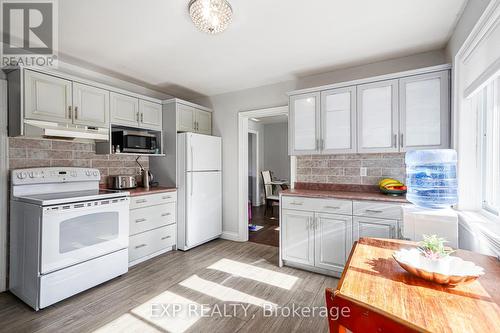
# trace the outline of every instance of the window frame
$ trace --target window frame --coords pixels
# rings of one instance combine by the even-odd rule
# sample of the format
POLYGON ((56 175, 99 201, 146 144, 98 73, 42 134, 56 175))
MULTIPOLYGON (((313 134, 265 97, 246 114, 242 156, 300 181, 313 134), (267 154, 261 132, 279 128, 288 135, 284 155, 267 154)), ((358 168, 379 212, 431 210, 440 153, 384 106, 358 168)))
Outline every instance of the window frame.
MULTIPOLYGON (((491 117, 495 117, 493 114, 496 113, 496 125, 494 127, 492 133, 500 132, 500 75, 496 75, 479 91, 476 93, 483 95, 482 99, 474 96, 477 109, 479 113, 480 125, 478 133, 479 134, 481 173, 481 204, 482 210, 485 215, 492 215, 498 219, 500 216, 500 199, 496 206, 487 200, 487 190, 486 182, 491 170, 488 170, 488 159, 487 155, 488 141, 487 133, 488 135, 488 123, 490 108, 491 106, 491 117)), ((496 167, 493 162, 492 173, 500 173, 500 162, 497 162, 496 167)), ((500 160, 500 149, 497 153, 499 155, 495 158, 500 160)), ((496 188, 500 191, 500 186, 493 187, 496 188)), ((500 197, 500 193, 496 195, 500 197)))

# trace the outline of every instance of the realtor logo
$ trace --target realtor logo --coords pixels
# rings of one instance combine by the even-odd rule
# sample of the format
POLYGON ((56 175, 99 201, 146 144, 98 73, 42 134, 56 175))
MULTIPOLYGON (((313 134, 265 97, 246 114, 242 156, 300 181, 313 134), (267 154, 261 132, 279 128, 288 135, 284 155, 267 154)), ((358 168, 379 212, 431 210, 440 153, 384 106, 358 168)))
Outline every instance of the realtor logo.
POLYGON ((55 66, 57 45, 57 0, 0 0, 1 5, 2 31, 2 42, 1 47, 2 67, 31 66, 55 66))

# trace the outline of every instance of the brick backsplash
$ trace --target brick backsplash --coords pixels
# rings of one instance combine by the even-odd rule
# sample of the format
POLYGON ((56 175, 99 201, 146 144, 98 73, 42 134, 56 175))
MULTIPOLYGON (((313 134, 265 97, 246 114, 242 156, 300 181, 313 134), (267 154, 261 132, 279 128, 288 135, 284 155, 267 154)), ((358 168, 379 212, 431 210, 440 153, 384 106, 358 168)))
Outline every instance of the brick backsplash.
POLYGON ((297 157, 297 168, 296 173, 298 182, 317 183, 344 184, 355 184, 376 185, 380 179, 389 177, 398 179, 404 182, 406 177, 404 157, 404 153, 387 153, 385 154, 348 154, 326 155, 309 155, 297 157), (366 167, 366 176, 361 176, 361 168, 366 167))
MULTIPOLYGON (((139 175, 140 169, 135 160, 138 156, 122 155, 101 155, 95 154, 95 144, 91 143, 87 143, 42 139, 16 138, 9 138, 9 169, 15 169, 37 167, 77 167, 96 168, 100 170, 101 174, 101 183, 106 183, 108 176, 119 175, 139 175)), ((149 168, 149 157, 143 156, 138 160, 145 168, 149 168)))

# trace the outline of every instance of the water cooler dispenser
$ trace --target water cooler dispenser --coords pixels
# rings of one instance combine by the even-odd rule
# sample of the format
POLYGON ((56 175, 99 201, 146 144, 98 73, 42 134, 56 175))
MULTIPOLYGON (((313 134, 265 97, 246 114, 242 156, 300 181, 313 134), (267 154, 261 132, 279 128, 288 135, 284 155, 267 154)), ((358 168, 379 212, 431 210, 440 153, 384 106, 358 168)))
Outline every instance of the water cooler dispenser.
POLYGON ((416 241, 422 240, 422 235, 431 235, 435 234, 445 239, 450 243, 446 244, 454 248, 458 248, 458 216, 451 206, 457 203, 457 179, 456 175, 457 165, 457 156, 456 151, 448 149, 440 150, 427 150, 411 151, 406 154, 407 178, 407 184, 408 189, 407 198, 413 205, 409 205, 403 208, 403 234, 405 238, 416 241))

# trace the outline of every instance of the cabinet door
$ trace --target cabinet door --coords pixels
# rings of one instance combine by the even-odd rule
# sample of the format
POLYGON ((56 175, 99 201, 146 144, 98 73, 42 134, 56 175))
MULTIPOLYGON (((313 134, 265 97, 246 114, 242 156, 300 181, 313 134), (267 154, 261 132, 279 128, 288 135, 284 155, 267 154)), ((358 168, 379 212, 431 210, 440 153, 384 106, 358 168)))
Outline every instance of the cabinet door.
POLYGON ((358 152, 363 153, 386 152, 399 152, 398 133, 399 133, 398 112, 398 80, 388 80, 357 86, 358 139, 358 152))
POLYGON ((320 93, 310 93, 312 94, 307 94, 292 96, 290 98, 290 110, 289 133, 290 138, 289 142, 290 146, 289 150, 291 155, 300 155, 318 153, 320 152, 320 98, 320 93))
POLYGON ((332 214, 316 214, 315 221, 315 267, 341 272, 342 271, 349 255, 352 244, 352 217, 348 216, 332 214))
POLYGON ((68 80, 58 78, 53 76, 26 70, 24 78, 25 80, 25 117, 29 119, 52 121, 63 123, 72 123, 72 82, 68 80))
POLYGON ((282 217, 281 226, 282 230, 281 234, 282 250, 282 258, 285 260, 301 264, 314 265, 314 237, 313 220, 314 214, 311 212, 304 212, 289 210, 282 210, 282 217))
POLYGON ((196 109, 190 106, 185 105, 181 104, 177 104, 177 132, 195 132, 195 117, 196 109))
POLYGON ((426 149, 449 148, 450 134, 449 71, 438 72, 414 76, 401 79, 399 88, 400 94, 400 145, 402 151, 418 149, 426 149))
POLYGON ((321 143, 322 153, 328 154, 337 153, 350 153, 356 151, 355 129, 356 117, 356 86, 325 91, 321 93, 321 133, 322 139, 321 143))
POLYGON ((158 130, 162 130, 162 108, 161 104, 159 104, 143 100, 139 100, 140 127, 149 129, 158 130))
POLYGON ((73 83, 73 105, 74 111, 73 115, 75 124, 78 124, 101 127, 108 127, 109 123, 109 91, 102 89, 78 83, 73 83))
POLYGON ((111 92, 110 95, 111 121, 112 124, 120 125, 137 127, 139 123, 139 99, 129 96, 111 92))
POLYGON ((212 133, 212 113, 210 112, 200 110, 196 110, 195 117, 195 124, 196 132, 203 134, 211 135, 212 133))
POLYGON ((397 238, 397 226, 398 222, 395 220, 391 220, 371 218, 357 217, 355 216, 353 219, 353 241, 359 240, 359 238, 364 237, 379 238, 392 239, 397 238))

